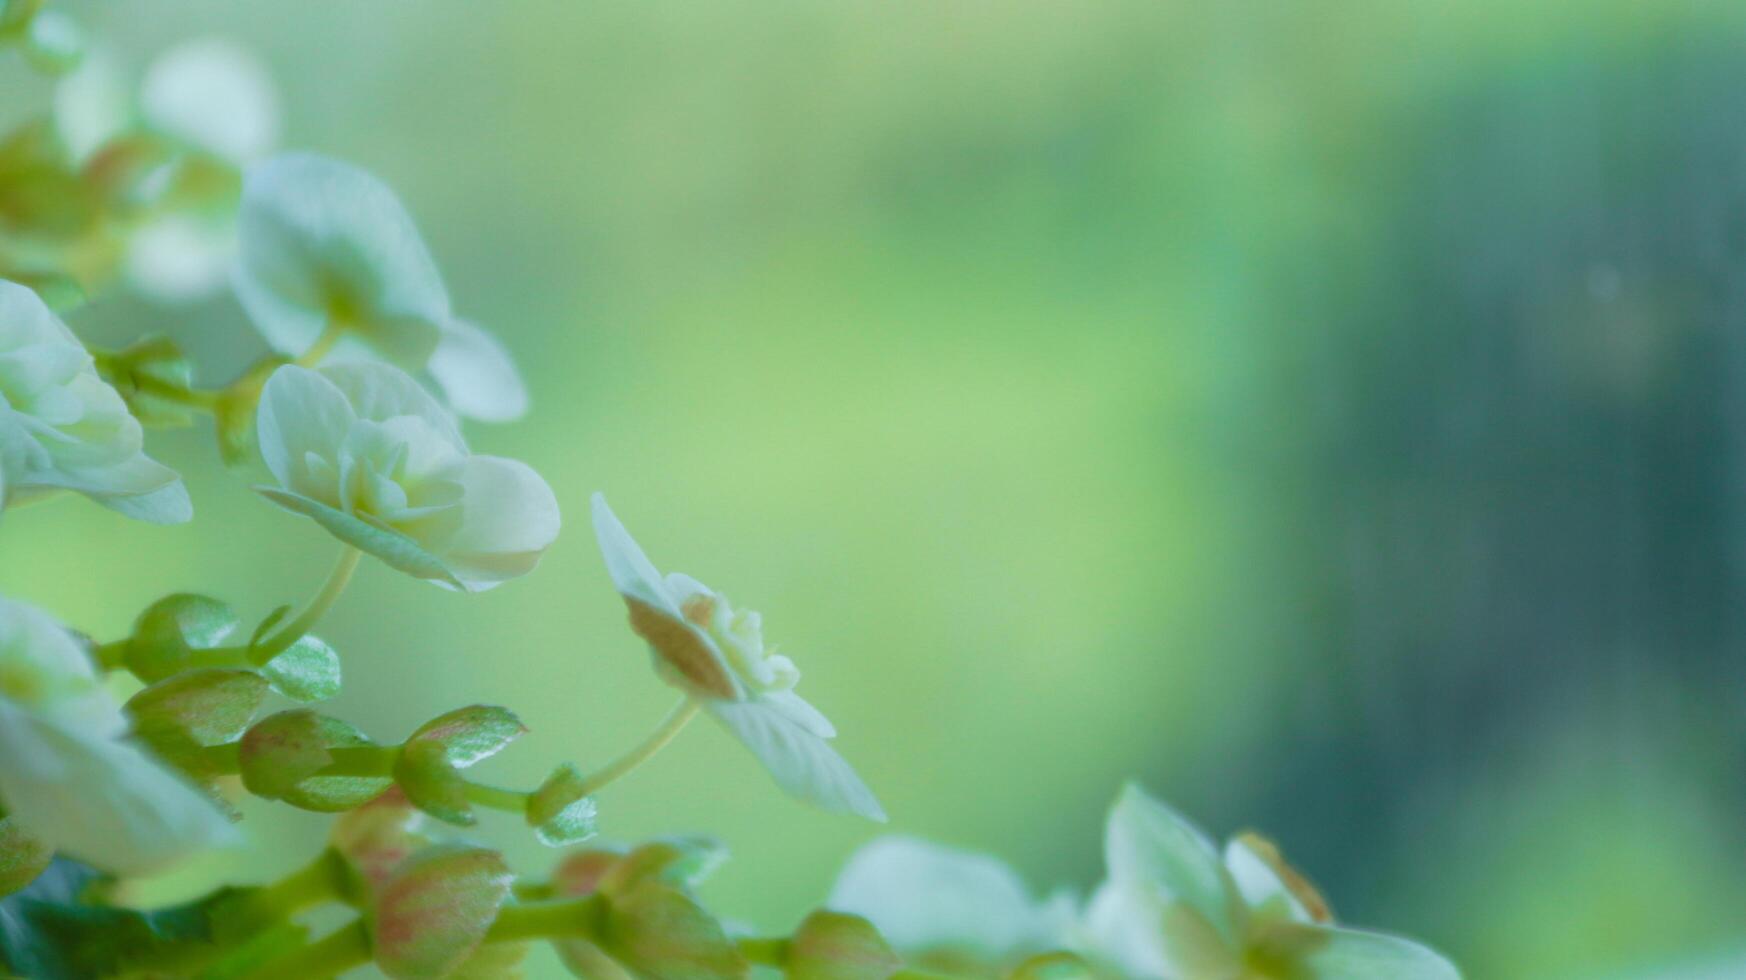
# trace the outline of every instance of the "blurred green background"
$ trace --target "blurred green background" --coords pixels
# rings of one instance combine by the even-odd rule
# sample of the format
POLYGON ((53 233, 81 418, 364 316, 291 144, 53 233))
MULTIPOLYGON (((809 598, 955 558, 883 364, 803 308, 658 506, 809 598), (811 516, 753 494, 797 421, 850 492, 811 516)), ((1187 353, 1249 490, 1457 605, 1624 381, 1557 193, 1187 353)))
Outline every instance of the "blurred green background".
MULTIPOLYGON (((1422 936, 1480 978, 1648 977, 1746 943, 1746 668, 1746 21, 1723 4, 1346 2, 584 3, 112 0, 68 7, 137 66, 178 39, 217 33, 258 50, 280 82, 286 145, 344 157, 386 178, 421 222, 462 313, 494 329, 519 356, 535 401, 524 423, 470 429, 476 448, 528 460, 556 487, 569 524, 537 574, 480 597, 453 596, 372 564, 324 627, 349 674, 337 711, 384 739, 473 700, 513 706, 534 732, 483 771, 502 783, 533 784, 560 758, 594 766, 638 740, 673 701, 625 625, 586 526, 586 495, 602 488, 660 566, 691 573, 757 610, 901 831, 1004 854, 1038 887, 1089 888, 1101 872, 1101 813, 1130 774, 1219 834, 1256 826, 1276 837, 1350 921, 1422 936)), ((167 590, 210 591, 255 617, 314 588, 335 551, 325 534, 253 497, 198 429, 154 435, 154 453, 186 473, 198 515, 192 528, 144 527, 72 499, 0 521, 0 586, 106 638, 167 590)), ((711 831, 737 855, 706 893, 723 914, 777 930, 822 898, 842 858, 879 829, 792 804, 722 732, 702 724, 600 802, 607 836, 711 831)), ((265 348, 229 297, 177 310, 114 294, 71 318, 87 337, 166 328, 194 349, 206 381, 224 381, 265 348)), ((287 871, 317 846, 323 817, 251 805, 247 827, 268 849, 204 864, 157 886, 162 895, 287 871)), ((49 87, 10 60, 0 68, 0 122, 15 123, 47 106, 49 87)), ((487 816, 479 832, 533 870, 551 858, 510 821, 487 816)))

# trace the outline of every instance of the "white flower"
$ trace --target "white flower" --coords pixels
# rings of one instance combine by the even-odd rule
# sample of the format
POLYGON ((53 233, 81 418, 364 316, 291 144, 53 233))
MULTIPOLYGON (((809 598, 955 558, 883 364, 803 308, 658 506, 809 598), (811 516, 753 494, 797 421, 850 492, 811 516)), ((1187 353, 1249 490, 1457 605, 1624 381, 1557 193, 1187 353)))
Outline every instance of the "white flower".
POLYGON ((444 282, 410 215, 387 186, 355 166, 312 154, 294 153, 269 159, 247 170, 238 222, 240 252, 233 273, 234 288, 252 320, 273 347, 292 356, 305 355, 330 328, 340 330, 335 359, 380 358, 408 371, 428 370, 460 414, 490 422, 518 417, 526 408, 526 391, 506 351, 480 329, 454 318, 444 282))
POLYGON ((466 591, 482 591, 531 571, 558 533, 561 518, 551 488, 527 465, 513 460, 471 454, 449 414, 412 377, 388 365, 355 362, 314 370, 289 365, 277 369, 264 386, 256 420, 261 454, 280 486, 255 488, 281 507, 313 518, 335 536, 412 575, 466 591))
POLYGON ((187 522, 192 514, 188 496, 178 474, 143 455, 143 431, 117 392, 97 375, 91 356, 72 333, 28 287, 0 279, 0 502, 10 503, 60 490, 76 491, 122 514, 159 523, 187 522))
POLYGON ((790 659, 765 649, 758 613, 734 609, 724 597, 683 574, 661 576, 597 492, 592 499, 593 524, 610 576, 629 608, 632 628, 649 643, 655 669, 664 680, 691 695, 753 752, 787 792, 833 811, 854 813, 882 822, 886 816, 872 793, 827 741, 837 734, 828 719, 792 691, 800 674, 790 659))
POLYGON ((44 612, 25 604, 0 598, 0 803, 25 831, 59 850, 110 872, 132 875, 154 871, 197 851, 233 842, 237 833, 214 803, 137 747, 124 740, 128 721, 95 674, 89 659, 70 636, 44 612))
POLYGON ((840 874, 825 905, 832 910, 861 916, 869 920, 895 949, 911 955, 938 952, 972 956, 982 963, 999 964, 1060 946, 1073 915, 1073 903, 1068 895, 1059 894, 1047 902, 1036 901, 1016 872, 996 857, 954 849, 911 837, 895 836, 876 839, 856 852, 840 874))
POLYGON ((228 40, 209 37, 183 42, 159 55, 148 68, 140 86, 140 111, 149 126, 224 160, 242 164, 269 152, 278 139, 279 117, 276 92, 267 70, 252 52, 228 40))
POLYGON ((1263 840, 1246 834, 1231 841, 1222 856, 1198 828, 1132 784, 1122 792, 1110 815, 1105 845, 1109 880, 1094 898, 1087 915, 1088 947, 1113 960, 1131 976, 1177 980, 1262 980, 1279 977, 1307 980, 1460 980, 1452 963, 1422 945, 1397 937, 1335 926, 1319 895, 1263 840))

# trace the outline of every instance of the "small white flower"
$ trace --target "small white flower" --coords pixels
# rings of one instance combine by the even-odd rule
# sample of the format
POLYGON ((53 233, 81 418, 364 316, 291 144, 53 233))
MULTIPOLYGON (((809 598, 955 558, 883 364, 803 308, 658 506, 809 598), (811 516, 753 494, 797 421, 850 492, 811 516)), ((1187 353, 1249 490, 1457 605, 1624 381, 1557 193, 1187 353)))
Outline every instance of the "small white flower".
POLYGON ((294 152, 269 159, 247 170, 238 222, 239 254, 232 278, 238 296, 258 329, 275 349, 294 356, 305 354, 330 327, 341 331, 334 359, 379 358, 408 371, 428 371, 460 414, 486 422, 518 417, 526 408, 526 391, 507 352, 483 331, 454 317, 444 282, 410 215, 386 185, 356 167, 317 155, 294 152))
POLYGON ((1334 926, 1325 905, 1310 885, 1285 864, 1271 844, 1247 834, 1231 841, 1222 856, 1198 828, 1132 784, 1122 792, 1110 815, 1105 845, 1109 879, 1094 898, 1086 917, 1087 947, 1118 964, 1129 976, 1175 980, 1460 980, 1452 963, 1428 948, 1400 937, 1334 926))
POLYGON ((148 68, 141 84, 139 97, 141 114, 150 127, 231 163, 242 164, 268 153, 277 141, 279 125, 278 98, 268 71, 250 50, 221 38, 208 37, 183 42, 159 55, 148 68))
POLYGON ((759 614, 733 608, 724 597, 681 573, 661 576, 597 492, 592 499, 593 524, 612 581, 629 608, 632 628, 649 643, 655 669, 664 680, 691 695, 751 750, 787 792, 832 811, 854 813, 882 822, 886 816, 873 794, 827 741, 837 734, 828 719, 792 691, 800 675, 792 660, 764 648, 759 614))
POLYGON ((28 833, 61 851, 114 873, 137 874, 158 870, 197 851, 233 842, 237 833, 215 804, 145 752, 124 740, 128 726, 123 712, 103 688, 86 654, 54 619, 32 606, 0 598, 0 804, 28 833))
POLYGON ((264 386, 256 420, 261 455, 280 486, 255 489, 287 510, 311 517, 343 541, 379 557, 397 569, 452 588, 479 592, 531 571, 558 533, 561 518, 551 489, 537 473, 519 461, 471 454, 450 415, 417 382, 400 370, 378 363, 351 363, 312 370, 294 366, 279 367, 264 386))
POLYGON ((28 287, 0 279, 0 502, 9 503, 61 490, 75 491, 125 515, 159 523, 189 521, 192 513, 188 495, 177 473, 144 456, 142 428, 116 391, 97 375, 91 356, 72 333, 28 287))
POLYGON ((895 836, 876 839, 855 852, 837 879, 825 907, 867 918, 896 950, 911 955, 934 953, 974 957, 977 961, 997 966, 1032 953, 1060 948, 1074 913, 1072 898, 1063 893, 1046 902, 1035 900, 1016 871, 994 856, 959 850, 911 837, 895 836))

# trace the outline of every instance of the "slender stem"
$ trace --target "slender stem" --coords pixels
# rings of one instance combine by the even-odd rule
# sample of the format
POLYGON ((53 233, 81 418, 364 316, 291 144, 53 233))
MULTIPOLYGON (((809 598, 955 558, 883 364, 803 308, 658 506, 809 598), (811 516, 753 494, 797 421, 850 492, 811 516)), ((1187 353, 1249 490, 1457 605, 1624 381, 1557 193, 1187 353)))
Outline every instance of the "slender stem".
POLYGON ((129 372, 126 381, 135 393, 149 396, 185 407, 208 411, 215 409, 221 392, 182 386, 148 374, 129 372))
POLYGON ((751 963, 778 968, 782 967, 786 962, 790 946, 789 940, 778 938, 743 938, 737 941, 737 946, 742 956, 751 963))
POLYGON ((485 942, 502 942, 592 935, 602 912, 602 901, 597 895, 583 898, 507 905, 500 909, 485 938, 485 942))
POLYGON ((344 334, 344 328, 330 320, 319 336, 306 351, 295 359, 294 363, 303 367, 313 367, 320 363, 333 349, 344 334))
POLYGON ((326 902, 339 900, 342 896, 343 861, 333 849, 324 849, 313 861, 276 882, 245 894, 225 916, 232 934, 251 935, 273 924, 285 921, 302 910, 326 902))
POLYGON ((302 611, 270 637, 251 650, 250 659, 257 665, 263 665, 288 648, 309 632, 334 604, 343 593, 362 557, 361 550, 345 544, 334 567, 321 588, 302 611))
POLYGON ((683 699, 674 707, 656 730, 642 743, 586 778, 583 783, 582 795, 592 794, 637 768, 656 754, 679 734, 701 708, 697 702, 688 697, 683 699))
POLYGON ((518 814, 526 813, 529 793, 469 782, 465 787, 466 796, 471 802, 490 808, 518 814))
MULTIPOLYGON (((327 748, 331 761, 327 766, 310 775, 323 777, 336 776, 354 777, 387 776, 391 774, 401 747, 393 745, 359 745, 355 746, 331 746, 327 748)), ((240 741, 207 746, 201 750, 201 760, 206 771, 213 773, 234 774, 241 771, 240 741)))
POLYGON ((333 977, 371 960, 371 940, 367 926, 361 921, 357 921, 291 953, 266 964, 246 976, 251 980, 313 980, 333 977))
POLYGON ((100 669, 105 671, 119 669, 123 667, 129 644, 128 638, 105 643, 97 644, 93 647, 92 654, 100 669))

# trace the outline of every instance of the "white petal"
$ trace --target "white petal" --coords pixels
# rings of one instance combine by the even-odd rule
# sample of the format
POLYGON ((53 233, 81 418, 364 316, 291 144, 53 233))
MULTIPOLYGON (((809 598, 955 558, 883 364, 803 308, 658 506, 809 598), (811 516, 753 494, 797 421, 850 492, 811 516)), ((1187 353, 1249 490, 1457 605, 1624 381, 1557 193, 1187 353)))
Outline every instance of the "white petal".
POLYGON ((786 792, 833 812, 854 813, 882 823, 887 817, 870 790, 840 755, 823 739, 759 699, 747 701, 708 700, 704 705, 757 756, 786 792))
POLYGON ((0 795, 8 811, 27 830, 72 856, 121 875, 154 872, 196 852, 236 842, 236 830, 212 802, 139 749, 123 742, 71 733, 32 717, 12 705, 0 703, 0 795))
POLYGON ((270 151, 278 136, 279 117, 276 94, 266 69, 249 50, 219 38, 206 38, 181 43, 156 59, 146 73, 140 88, 141 111, 154 127, 227 160, 242 164, 270 151))
POLYGON ((1180 901, 1201 914, 1223 935, 1234 942, 1241 913, 1240 898, 1211 841, 1190 822, 1131 783, 1124 788, 1109 815, 1105 844, 1108 875, 1118 888, 1180 901))
POLYGON ((1275 867, 1242 838, 1238 837, 1227 842, 1224 855, 1225 865, 1245 902, 1251 909, 1271 907, 1282 909, 1290 920, 1302 923, 1313 922, 1313 917, 1308 909, 1279 874, 1275 867))
POLYGON ((446 326, 427 367, 457 414, 484 422, 508 422, 522 417, 528 409, 528 392, 507 349, 491 334, 468 322, 453 319, 446 326))
POLYGON ((411 371, 423 368, 450 317, 448 296, 439 273, 410 216, 387 186, 362 170, 329 158, 300 153, 277 156, 248 169, 238 218, 239 257, 233 271, 233 286, 255 325, 275 348, 293 355, 304 353, 332 318, 342 317, 351 334, 369 343, 383 357, 411 371))
POLYGON ((291 364, 276 369, 264 385, 257 411, 257 436, 264 463, 284 488, 307 495, 314 491, 305 460, 311 454, 332 461, 357 418, 343 391, 320 373, 291 364))
POLYGON ((454 418, 429 392, 407 373, 391 366, 373 362, 362 361, 324 366, 319 372, 342 392, 359 419, 380 422, 403 416, 412 416, 423 420, 458 452, 467 453, 467 447, 454 418))
POLYGON ((148 299, 167 305, 185 304, 209 296, 223 286, 235 251, 234 229, 223 223, 184 215, 170 214, 147 222, 132 234, 127 246, 125 271, 129 284, 148 299))
POLYGON ((1077 946, 1095 958, 1115 963, 1130 977, 1157 977, 1171 975, 1172 969, 1164 954, 1156 903, 1106 881, 1094 893, 1086 911, 1082 928, 1084 936, 1077 946))
POLYGON ((191 501, 186 488, 177 474, 141 456, 142 461, 169 473, 171 480, 155 490, 137 494, 117 494, 91 495, 96 502, 127 517, 158 524, 179 524, 191 521, 193 514, 191 501))
POLYGON ((607 504, 603 494, 596 492, 591 499, 591 515, 598 543, 614 586, 624 596, 638 600, 683 622, 683 616, 677 601, 671 594, 665 581, 607 504))
POLYGON ((914 838, 897 836, 876 839, 856 852, 837 879, 825 906, 833 910, 862 916, 872 922, 895 948, 912 953, 938 949, 958 950, 990 958, 1002 958, 1019 951, 1055 945, 1057 937, 1049 932, 1041 906, 1033 900, 1023 881, 1006 863, 987 855, 953 849, 914 838))
POLYGON ((772 691, 760 695, 761 700, 796 723, 819 737, 827 739, 834 738, 837 732, 830 720, 808 702, 791 691, 772 691))
POLYGON ((1427 947, 1403 938, 1379 933, 1339 928, 1320 927, 1314 930, 1322 935, 1299 960, 1305 980, 1460 980, 1460 973, 1450 961, 1427 947))
POLYGON ((77 69, 60 81, 54 95, 54 121, 56 130, 71 159, 78 164, 128 125, 130 112, 128 88, 113 57, 106 51, 95 50, 87 53, 77 69))
POLYGON ((461 526, 441 546, 446 565, 472 590, 481 591, 531 571, 545 550, 554 542, 562 525, 558 505, 550 486, 532 468, 518 461, 488 456, 468 457, 460 477, 463 488, 461 526))

